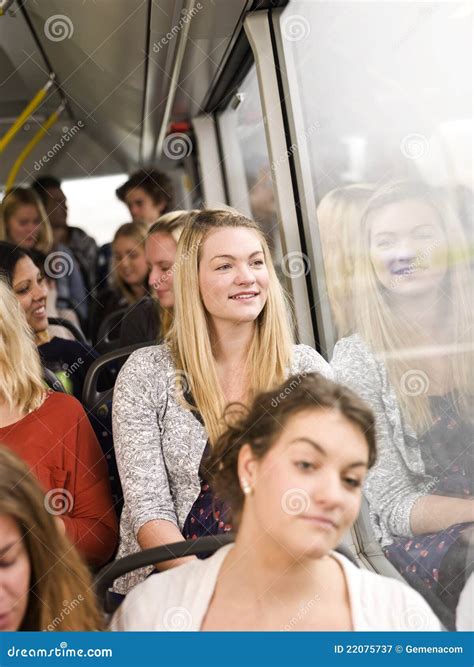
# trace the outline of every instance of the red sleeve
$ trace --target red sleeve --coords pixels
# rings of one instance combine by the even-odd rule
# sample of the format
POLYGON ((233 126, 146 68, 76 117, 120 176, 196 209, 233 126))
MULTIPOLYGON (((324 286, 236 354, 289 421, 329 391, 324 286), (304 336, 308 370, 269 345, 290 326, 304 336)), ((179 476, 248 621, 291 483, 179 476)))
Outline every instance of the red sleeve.
POLYGON ((80 404, 76 402, 76 429, 69 421, 69 431, 67 439, 67 470, 74 470, 72 509, 66 514, 61 516, 65 523, 67 535, 90 565, 100 566, 108 561, 116 550, 118 535, 117 519, 113 508, 107 466, 100 447, 86 413, 80 404))

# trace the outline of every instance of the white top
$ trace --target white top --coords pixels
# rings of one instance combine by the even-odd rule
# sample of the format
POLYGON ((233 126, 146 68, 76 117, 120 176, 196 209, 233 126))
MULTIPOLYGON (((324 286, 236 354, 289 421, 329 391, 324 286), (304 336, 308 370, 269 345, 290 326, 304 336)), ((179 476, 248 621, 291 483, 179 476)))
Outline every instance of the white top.
MULTIPOLYGON (((214 592, 220 568, 227 554, 234 545, 230 544, 220 549, 211 557, 205 560, 197 560, 152 576, 134 588, 128 595, 112 619, 111 631, 199 631, 204 619, 214 592)), ((405 583, 358 568, 345 557, 336 552, 330 553, 339 562, 345 575, 350 601, 353 627, 355 631, 440 631, 442 627, 439 621, 423 598, 405 583)))

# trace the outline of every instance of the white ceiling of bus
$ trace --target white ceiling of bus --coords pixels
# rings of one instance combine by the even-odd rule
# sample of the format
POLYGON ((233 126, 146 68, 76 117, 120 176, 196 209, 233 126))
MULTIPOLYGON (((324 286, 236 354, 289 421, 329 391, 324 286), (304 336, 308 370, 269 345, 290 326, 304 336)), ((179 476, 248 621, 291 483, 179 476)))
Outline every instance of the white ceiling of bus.
MULTIPOLYGON (((188 2, 171 0, 26 0, 24 5, 69 105, 56 125, 30 155, 16 181, 28 181, 42 172, 70 178, 129 171, 141 162, 154 162, 156 142, 162 124, 176 52, 188 2), (45 165, 44 156, 62 139, 61 147, 45 165), (182 26, 175 36, 167 40, 166 35, 177 25, 182 26), (150 22, 150 39, 147 34, 148 18, 150 22)), ((197 114, 222 67, 240 29, 249 0, 200 0, 195 2, 186 47, 171 115, 171 121, 188 119, 197 114)), ((4 134, 15 118, 48 78, 47 65, 31 34, 24 18, 15 2, 7 14, 0 18, 0 136, 4 134)), ((19 153, 30 140, 41 122, 60 105, 61 97, 53 86, 44 102, 2 155, 0 161, 0 183, 4 183, 11 167, 19 153)))

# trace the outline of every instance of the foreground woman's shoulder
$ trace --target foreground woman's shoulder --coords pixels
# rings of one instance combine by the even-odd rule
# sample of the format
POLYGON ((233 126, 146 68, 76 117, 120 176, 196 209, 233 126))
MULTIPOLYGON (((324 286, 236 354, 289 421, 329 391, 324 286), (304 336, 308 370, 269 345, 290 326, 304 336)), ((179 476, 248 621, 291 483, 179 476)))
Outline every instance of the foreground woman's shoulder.
POLYGON ((420 594, 414 590, 406 583, 394 578, 377 574, 364 569, 357 569, 351 563, 351 568, 355 569, 357 581, 353 585, 354 604, 360 605, 356 618, 363 627, 356 627, 355 630, 396 631, 439 631, 443 629, 440 621, 420 594))

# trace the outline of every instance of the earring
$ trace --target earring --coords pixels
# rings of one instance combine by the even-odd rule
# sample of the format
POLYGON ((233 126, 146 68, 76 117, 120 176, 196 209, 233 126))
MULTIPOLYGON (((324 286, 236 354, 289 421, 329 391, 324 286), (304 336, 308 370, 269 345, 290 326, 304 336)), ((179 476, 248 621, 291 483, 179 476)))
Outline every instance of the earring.
POLYGON ((245 495, 249 495, 251 494, 253 490, 250 484, 246 478, 241 478, 240 481, 242 490, 244 494, 245 495))

